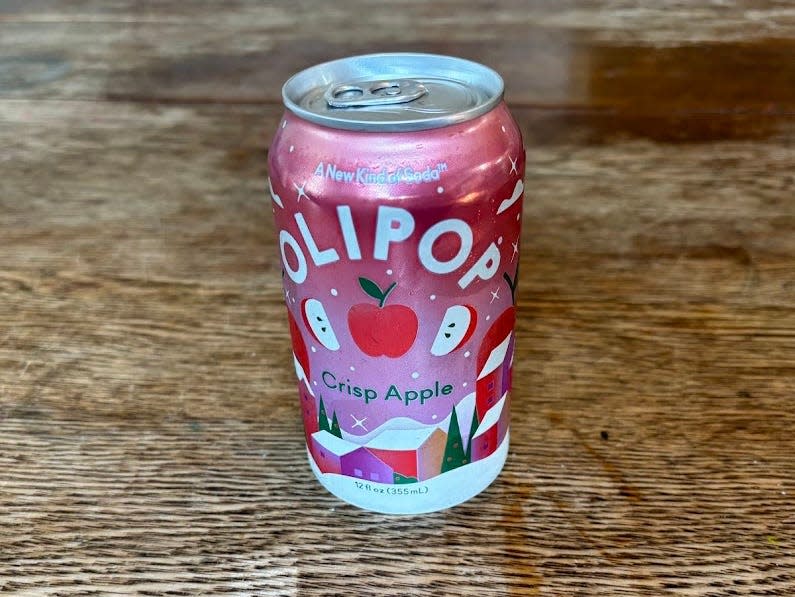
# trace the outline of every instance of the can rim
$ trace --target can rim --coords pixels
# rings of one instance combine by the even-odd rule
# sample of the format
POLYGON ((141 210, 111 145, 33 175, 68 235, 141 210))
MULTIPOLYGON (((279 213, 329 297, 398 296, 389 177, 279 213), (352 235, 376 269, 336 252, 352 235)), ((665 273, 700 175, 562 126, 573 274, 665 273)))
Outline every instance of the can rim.
MULTIPOLYGON (((347 57, 324 62, 304 69, 293 75, 282 85, 282 99, 286 108, 298 117, 314 123, 337 129, 374 132, 393 132, 414 131, 440 128, 474 119, 492 110, 503 100, 504 90, 504 80, 494 69, 475 61, 447 55, 415 52, 382 52, 347 57), (382 121, 347 119, 342 119, 310 110, 300 105, 300 98, 311 88, 307 84, 313 74, 322 75, 334 67, 353 60, 359 61, 402 60, 427 60, 441 62, 462 73, 471 72, 474 76, 460 78, 460 82, 467 83, 475 77, 480 77, 484 84, 480 86, 488 95, 485 100, 469 108, 431 118, 407 118, 402 120, 382 121)), ((326 80, 325 84, 331 84, 332 80, 326 80)))

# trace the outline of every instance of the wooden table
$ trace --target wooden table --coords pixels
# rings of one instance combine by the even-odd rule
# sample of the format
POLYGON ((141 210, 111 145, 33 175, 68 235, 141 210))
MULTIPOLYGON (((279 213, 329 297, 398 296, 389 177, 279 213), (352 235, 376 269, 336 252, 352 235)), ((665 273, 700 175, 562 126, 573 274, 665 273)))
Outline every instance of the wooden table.
POLYGON ((690 3, 668 1, 508 2, 259 2, 6 0, 0 3, 0 592, 4 595, 561 595, 794 595, 795 583, 795 14, 792 3, 774 1, 690 3), (373 515, 337 501, 317 484, 306 465, 266 183, 268 143, 281 112, 279 87, 288 74, 324 59, 384 49, 444 52, 485 61, 505 74, 508 98, 525 136, 528 162, 511 453, 503 474, 484 495, 450 511, 414 518, 373 515))

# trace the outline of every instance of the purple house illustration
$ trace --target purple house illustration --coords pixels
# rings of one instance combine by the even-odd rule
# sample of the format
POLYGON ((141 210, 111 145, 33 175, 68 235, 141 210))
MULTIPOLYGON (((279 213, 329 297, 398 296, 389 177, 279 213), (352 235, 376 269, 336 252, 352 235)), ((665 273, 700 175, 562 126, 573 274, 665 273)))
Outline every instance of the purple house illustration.
POLYGON ((321 430, 311 435, 312 443, 311 451, 320 470, 325 473, 335 473, 381 483, 393 483, 393 469, 370 452, 364 447, 337 437, 325 430, 321 430))

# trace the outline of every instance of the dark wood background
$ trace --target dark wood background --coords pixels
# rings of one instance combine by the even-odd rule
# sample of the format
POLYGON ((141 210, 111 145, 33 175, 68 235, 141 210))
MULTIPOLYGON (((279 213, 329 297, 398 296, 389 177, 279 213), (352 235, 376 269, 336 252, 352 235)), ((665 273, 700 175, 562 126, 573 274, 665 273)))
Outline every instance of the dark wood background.
POLYGON ((293 1, 1 0, 0 5, 0 592, 4 595, 329 595, 706 596, 795 595, 795 7, 791 2, 559 1, 293 1), (369 514, 335 500, 315 482, 306 464, 266 185, 268 144, 278 118, 280 83, 299 68, 347 54, 383 50, 446 52, 486 62, 504 74, 510 104, 524 132, 528 157, 511 454, 501 478, 483 495, 450 511, 410 519, 369 514))

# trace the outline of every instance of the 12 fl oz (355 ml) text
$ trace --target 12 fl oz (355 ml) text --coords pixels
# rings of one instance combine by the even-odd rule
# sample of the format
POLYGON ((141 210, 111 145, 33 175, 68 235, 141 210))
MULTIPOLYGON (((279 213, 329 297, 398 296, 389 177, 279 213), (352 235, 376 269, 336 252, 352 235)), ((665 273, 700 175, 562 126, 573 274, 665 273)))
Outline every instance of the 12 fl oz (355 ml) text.
POLYGON ((355 487, 360 490, 383 494, 398 495, 423 495, 428 493, 430 489, 426 486, 422 487, 409 487, 387 486, 380 486, 362 482, 355 481, 355 487))

